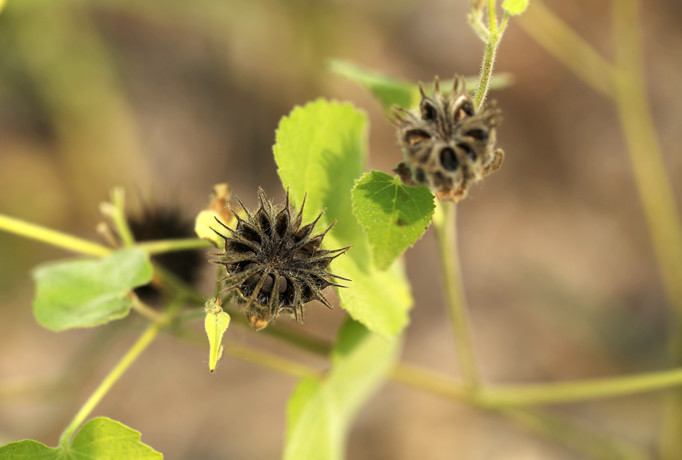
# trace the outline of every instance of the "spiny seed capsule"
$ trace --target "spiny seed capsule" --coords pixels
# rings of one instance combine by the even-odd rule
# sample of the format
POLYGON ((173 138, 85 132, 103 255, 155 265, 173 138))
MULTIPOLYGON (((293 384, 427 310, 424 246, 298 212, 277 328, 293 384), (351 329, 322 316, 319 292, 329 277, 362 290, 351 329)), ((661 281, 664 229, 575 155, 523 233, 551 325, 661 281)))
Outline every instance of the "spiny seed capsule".
POLYGON ((438 77, 434 79, 435 97, 427 97, 420 82, 419 87, 421 98, 418 112, 412 112, 400 107, 394 108, 398 137, 404 160, 394 170, 407 185, 426 185, 437 194, 440 199, 458 201, 466 196, 469 186, 501 167, 504 155, 502 150, 496 148, 496 129, 500 120, 500 111, 493 104, 476 112, 473 101, 466 91, 463 80, 455 77, 452 91, 446 96, 441 95, 438 77))
POLYGON ((244 212, 244 217, 233 211, 238 223, 234 229, 223 225, 230 235, 218 234, 225 240, 224 252, 219 254, 216 263, 224 266, 227 273, 223 286, 225 292, 236 291, 241 302, 245 303, 246 316, 252 328, 260 330, 281 315, 293 317, 302 324, 304 305, 313 300, 317 300, 329 308, 333 308, 321 291, 329 286, 345 287, 335 283, 333 278, 351 281, 329 272, 328 268, 333 259, 346 252, 350 247, 333 250, 322 249, 321 244, 326 233, 332 228, 333 224, 321 233, 313 235, 314 227, 321 217, 322 213, 311 223, 302 226, 302 216, 305 200, 298 213, 290 209, 288 192, 284 206, 274 206, 267 198, 263 190, 259 188, 258 195, 261 206, 252 214, 239 202, 244 212))

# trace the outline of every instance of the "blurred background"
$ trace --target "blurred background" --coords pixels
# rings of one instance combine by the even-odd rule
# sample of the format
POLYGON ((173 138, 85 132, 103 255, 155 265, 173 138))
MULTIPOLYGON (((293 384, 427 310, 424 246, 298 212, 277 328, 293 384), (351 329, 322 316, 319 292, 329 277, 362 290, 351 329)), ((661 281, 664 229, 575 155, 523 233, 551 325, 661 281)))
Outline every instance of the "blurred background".
MULTIPOLYGON (((255 1, 11 0, 0 16, 0 212, 97 241, 98 205, 115 185, 124 186, 132 213, 146 204, 176 206, 188 220, 207 204, 212 184, 226 181, 247 206, 255 204, 258 185, 280 200, 283 196, 271 150, 278 121, 294 107, 319 97, 350 101, 367 112, 370 120, 370 168, 390 172, 401 156, 386 115, 365 89, 325 70, 329 58, 343 58, 388 74, 421 81, 478 73, 484 46, 465 22, 469 2, 458 0, 325 0, 255 1)), ((503 168, 474 189, 459 207, 459 247, 481 371, 487 381, 499 383, 547 382, 649 371, 670 367, 666 356, 667 310, 616 112, 611 103, 586 86, 538 45, 512 20, 500 47, 496 70, 513 74, 516 83, 493 94, 505 116, 497 137, 507 156, 503 168)), ((143 355, 92 414, 109 416, 143 432, 142 440, 172 458, 241 459, 279 458, 284 437, 286 401, 296 380, 225 356, 214 375, 207 373, 208 350, 163 336, 143 355)), ((67 252, 0 232, 0 443, 32 437, 53 446, 73 414, 137 335, 144 323, 134 318, 96 329, 54 333, 40 328, 32 318, 30 269, 41 262, 70 256, 67 252)), ((581 457, 491 415, 389 382, 360 413, 349 438, 348 457, 355 459, 572 459, 581 457)), ((642 15, 649 96, 668 171, 679 203, 682 197, 679 118, 682 114, 682 6, 678 1, 649 0, 642 15)), ((415 300, 403 360, 456 376, 458 372, 441 290, 435 240, 431 229, 405 256, 415 300)), ((605 435, 654 448, 663 398, 658 394, 560 406, 551 409, 605 435)), ((609 2, 546 0, 546 4, 607 57, 612 55, 609 2)), ((324 361, 235 324, 227 338, 324 368, 324 361)), ((331 340, 346 313, 308 306, 305 330, 331 340)), ((206 262, 201 290, 210 296, 213 270, 206 262)))

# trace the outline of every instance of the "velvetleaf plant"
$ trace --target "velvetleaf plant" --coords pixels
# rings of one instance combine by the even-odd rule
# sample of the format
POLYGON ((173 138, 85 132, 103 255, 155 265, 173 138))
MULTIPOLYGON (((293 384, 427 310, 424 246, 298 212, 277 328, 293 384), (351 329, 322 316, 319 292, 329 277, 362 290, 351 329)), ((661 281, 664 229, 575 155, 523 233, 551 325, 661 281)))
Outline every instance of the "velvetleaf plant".
MULTIPOLYGON (((461 287, 459 286, 453 237, 454 203, 464 197, 472 181, 455 173, 465 167, 478 168, 473 177, 479 179, 500 166, 500 155, 493 140, 499 112, 484 103, 489 88, 497 83, 491 78, 496 49, 511 15, 522 13, 529 1, 504 0, 504 16, 499 24, 495 13, 495 1, 473 1, 469 21, 487 47, 479 81, 468 83, 469 88, 477 88, 472 96, 460 91, 440 96, 436 88, 421 89, 410 82, 366 71, 339 60, 332 64, 333 70, 365 85, 387 110, 394 104, 405 108, 418 107, 414 117, 404 112, 398 130, 405 163, 399 178, 381 171, 366 172, 366 116, 349 104, 320 100, 296 108, 280 122, 274 151, 278 171, 291 203, 300 210, 307 195, 306 208, 295 216, 294 223, 314 222, 327 229, 335 220, 338 224, 308 251, 349 286, 337 292, 340 304, 352 317, 343 324, 333 347, 318 344, 300 328, 292 334, 275 323, 260 331, 330 358, 328 370, 322 371, 277 356, 231 343, 222 346, 221 341, 233 317, 235 323, 242 317, 239 304, 226 303, 220 296, 207 301, 207 297, 153 261, 151 256, 214 246, 223 248, 222 261, 232 268, 227 277, 257 273, 250 263, 261 264, 255 285, 236 284, 253 327, 270 323, 281 312, 297 316, 303 304, 296 301, 296 289, 288 291, 300 279, 262 271, 263 263, 238 250, 244 259, 238 261, 211 231, 217 217, 237 235, 250 219, 225 214, 226 193, 223 193, 222 205, 202 211, 195 228, 201 237, 137 241, 126 216, 123 192, 117 189, 110 200, 111 221, 119 241, 108 247, 0 214, 1 229, 88 256, 88 259, 69 260, 40 266, 33 273, 37 289, 33 307, 38 323, 57 332, 74 328, 94 327, 126 317, 131 309, 149 321, 149 326, 83 405, 61 434, 58 446, 49 447, 35 440, 19 441, 0 447, 0 458, 162 458, 160 453, 140 442, 140 433, 104 416, 87 420, 97 404, 161 331, 180 335, 192 332, 186 326, 197 315, 183 307, 205 307, 204 323, 211 349, 209 368, 213 372, 222 354, 257 363, 301 378, 287 405, 287 430, 283 456, 290 459, 345 457, 345 441, 354 416, 379 385, 388 378, 498 414, 593 458, 649 458, 642 450, 610 442, 553 416, 516 407, 606 397, 682 385, 682 373, 678 370, 619 378, 556 385, 529 385, 524 387, 485 386, 478 377, 461 287), (408 311, 413 304, 400 255, 419 238, 432 219, 440 239, 443 271, 452 282, 446 286, 463 382, 454 383, 447 377, 397 363, 402 333, 408 322, 408 311), (164 308, 155 311, 134 294, 135 289, 152 281, 164 287, 164 308), (433 118, 428 101, 438 101, 435 106, 454 107, 453 131, 441 135, 428 123, 447 116, 447 110, 433 118), (419 162, 412 161, 424 154, 432 167, 431 179, 420 181, 419 162), (441 168, 452 174, 444 187, 436 175, 441 168), (464 129, 475 118, 480 123, 473 134, 464 129), (463 110, 464 116, 455 115, 471 100, 473 108, 463 110), (432 191, 447 200, 439 202, 435 200, 432 191), (271 295, 261 298, 257 286, 271 295), (409 130, 423 129, 419 136, 409 130), (487 10, 488 26, 482 22, 487 10), (404 183, 427 183, 429 187, 404 183)), ((261 205, 266 218, 252 225, 252 237, 274 240, 288 231, 272 232, 264 222, 277 222, 277 212, 265 202, 261 205)), ((317 275, 324 281, 308 289, 333 285, 330 274, 317 275)))

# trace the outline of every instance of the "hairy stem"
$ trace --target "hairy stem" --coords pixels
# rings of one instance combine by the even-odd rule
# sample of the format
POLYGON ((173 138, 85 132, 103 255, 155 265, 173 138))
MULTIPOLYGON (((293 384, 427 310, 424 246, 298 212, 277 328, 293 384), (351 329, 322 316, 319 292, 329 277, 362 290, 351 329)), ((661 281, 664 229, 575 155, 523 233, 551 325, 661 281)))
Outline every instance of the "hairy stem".
POLYGON ((86 401, 70 423, 62 433, 58 444, 65 449, 68 449, 71 439, 76 431, 106 394, 138 357, 156 337, 163 326, 161 323, 152 323, 129 350, 109 373, 86 401))
POLYGON ((450 319, 454 335, 458 360, 464 381, 470 390, 476 389, 479 384, 479 379, 470 327, 470 322, 462 285, 458 254, 456 244, 456 205, 452 202, 438 202, 433 220, 439 246, 439 253, 441 269, 444 282, 450 319))
POLYGON ((497 49, 507 24, 509 16, 505 11, 502 26, 498 25, 496 11, 496 4, 495 0, 488 0, 488 21, 489 25, 487 30, 480 30, 482 26, 480 22, 480 17, 483 6, 483 2, 479 2, 476 13, 469 16, 470 24, 479 36, 485 40, 485 50, 482 62, 478 88, 474 97, 474 103, 477 109, 484 104, 489 89, 494 67, 496 57, 497 49))

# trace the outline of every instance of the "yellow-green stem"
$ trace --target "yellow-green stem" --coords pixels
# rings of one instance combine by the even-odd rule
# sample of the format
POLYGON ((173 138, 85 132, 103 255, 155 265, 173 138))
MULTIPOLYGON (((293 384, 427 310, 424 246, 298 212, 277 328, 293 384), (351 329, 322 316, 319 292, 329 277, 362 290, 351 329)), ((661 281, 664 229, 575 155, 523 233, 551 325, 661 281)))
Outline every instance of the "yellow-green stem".
POLYGON ((458 253, 456 243, 456 204, 449 201, 437 203, 435 216, 433 220, 439 246, 439 253, 442 276, 445 287, 448 308, 455 341, 458 360, 463 378, 469 390, 475 390, 479 384, 479 379, 474 350, 469 317, 462 284, 458 253))
POLYGON ((588 43, 557 16, 539 0, 534 0, 524 14, 518 17, 517 21, 526 32, 541 46, 569 69, 586 84, 595 91, 609 98, 613 97, 614 92, 613 87, 614 66, 604 58, 588 43))
MULTIPOLYGON (((643 209, 667 300, 672 311, 672 319, 670 329, 670 346, 672 358, 676 366, 682 363, 682 229, 672 187, 663 162, 661 151, 647 98, 644 71, 645 67, 642 46, 639 5, 636 0, 612 1, 616 68, 615 81, 615 100, 628 151, 629 157, 643 209)), ((682 389, 671 393, 664 407, 661 441, 661 458, 675 460, 682 459, 682 389)))
POLYGON ((77 253, 101 257, 108 255, 112 250, 105 246, 61 232, 15 218, 3 215, 0 215, 0 229, 20 236, 39 241, 77 253))
POLYGON ((184 238, 182 239, 173 239, 139 242, 135 245, 151 255, 172 252, 199 249, 214 248, 213 244, 208 240, 196 238, 184 238))
POLYGON ((122 187, 115 187, 111 193, 111 202, 113 206, 111 219, 112 218, 116 231, 124 246, 131 246, 135 244, 135 240, 128 224, 125 212, 125 193, 122 187))
POLYGON ((617 443, 590 430, 581 428, 571 422, 545 411, 521 409, 504 409, 495 412, 500 416, 509 420, 517 425, 567 447, 582 456, 600 460, 645 460, 650 457, 640 448, 624 443, 617 443))
POLYGON ((83 405, 71 422, 62 433, 60 437, 59 444, 63 448, 68 449, 71 439, 76 431, 90 414, 105 395, 120 378, 130 366, 155 338, 163 326, 161 323, 154 323, 148 327, 145 331, 130 349, 109 373, 83 405))
POLYGON ((160 322, 165 320, 165 315, 159 312, 140 300, 138 296, 132 291, 128 292, 128 296, 131 300, 132 304, 132 309, 134 310, 142 316, 154 322, 160 322))
POLYGON ((320 377, 322 373, 313 368, 294 361, 282 358, 272 354, 262 352, 248 347, 238 346, 231 344, 227 344, 224 348, 224 355, 228 355, 244 361, 259 365, 274 371, 300 378, 310 376, 315 376, 320 377))

